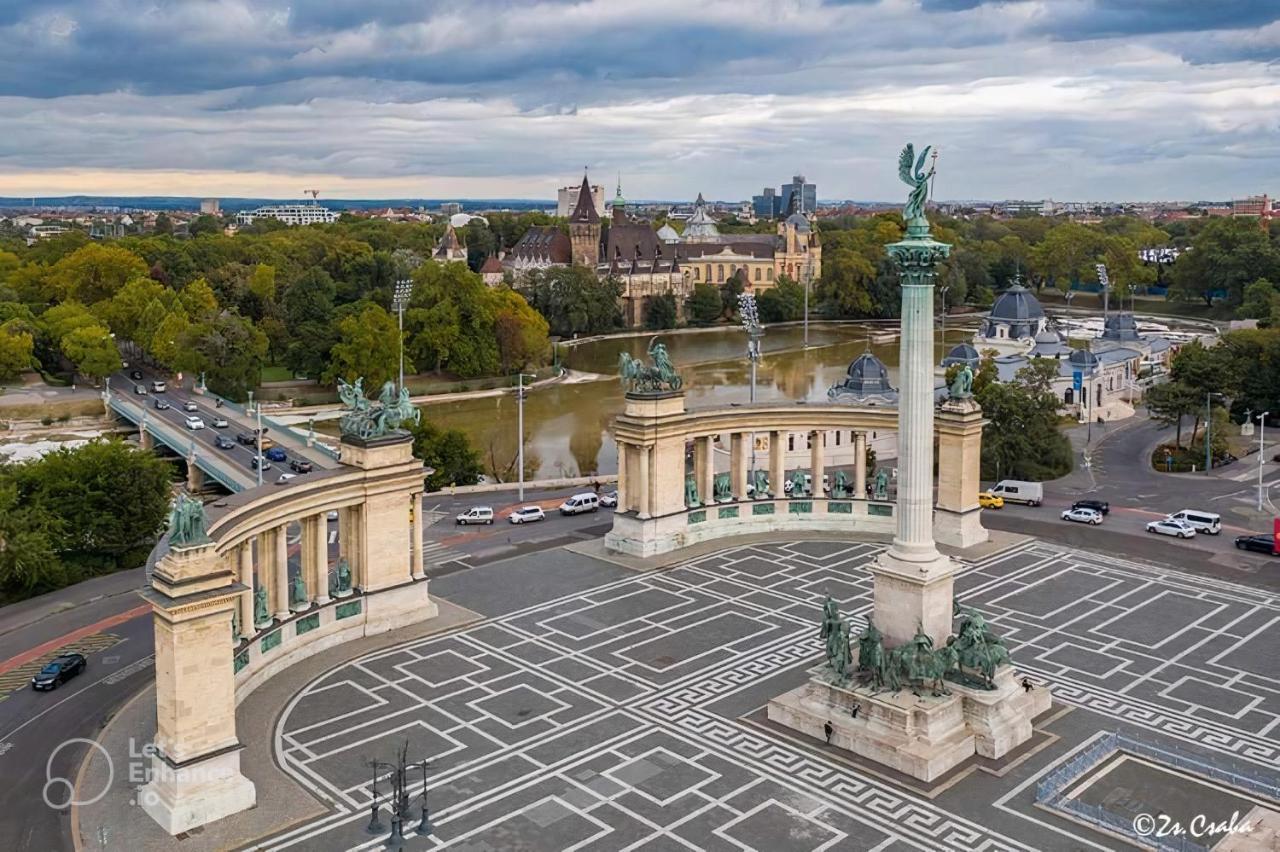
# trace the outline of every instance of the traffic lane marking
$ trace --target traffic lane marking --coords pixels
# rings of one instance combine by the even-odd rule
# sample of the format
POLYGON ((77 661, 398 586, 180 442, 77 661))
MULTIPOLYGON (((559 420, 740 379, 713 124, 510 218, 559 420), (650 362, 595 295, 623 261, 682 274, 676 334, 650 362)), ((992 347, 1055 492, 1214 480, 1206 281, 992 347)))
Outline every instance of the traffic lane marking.
POLYGON ((151 612, 152 608, 150 604, 145 604, 101 620, 43 643, 0 663, 0 675, 66 645, 151 612))

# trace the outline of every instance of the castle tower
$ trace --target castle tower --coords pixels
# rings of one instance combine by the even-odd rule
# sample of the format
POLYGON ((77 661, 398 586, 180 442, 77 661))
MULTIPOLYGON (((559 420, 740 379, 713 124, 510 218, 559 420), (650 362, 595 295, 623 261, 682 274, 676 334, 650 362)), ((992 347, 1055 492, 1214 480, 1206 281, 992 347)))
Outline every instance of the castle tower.
POLYGON ((571 263, 594 268, 599 260, 599 248, 601 236, 601 221, 593 200, 590 184, 585 172, 576 206, 570 219, 571 263))

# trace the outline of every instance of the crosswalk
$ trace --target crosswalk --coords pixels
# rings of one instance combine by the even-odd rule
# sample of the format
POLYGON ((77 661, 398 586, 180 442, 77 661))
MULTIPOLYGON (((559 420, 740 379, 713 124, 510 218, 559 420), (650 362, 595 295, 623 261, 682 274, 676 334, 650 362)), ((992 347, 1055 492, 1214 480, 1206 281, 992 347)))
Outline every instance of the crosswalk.
POLYGON ((437 541, 427 539, 423 546, 423 559, 424 565, 428 566, 458 561, 464 561, 469 558, 468 554, 450 548, 437 541))
POLYGON ((31 679, 48 661, 61 654, 73 652, 79 652, 87 657, 105 650, 122 641, 118 635, 110 633, 99 633, 88 635, 0 675, 0 702, 8 697, 10 693, 27 685, 31 679))

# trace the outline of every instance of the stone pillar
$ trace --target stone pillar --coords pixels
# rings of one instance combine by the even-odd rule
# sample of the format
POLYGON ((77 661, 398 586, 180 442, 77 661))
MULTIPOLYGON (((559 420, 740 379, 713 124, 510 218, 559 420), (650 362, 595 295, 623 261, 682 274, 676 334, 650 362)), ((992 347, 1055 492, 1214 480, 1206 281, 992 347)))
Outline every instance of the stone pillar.
POLYGON ((705 437, 694 437, 693 442, 693 453, 694 469, 693 476, 699 502, 705 505, 712 501, 712 493, 705 490, 705 484, 707 477, 707 471, 712 462, 705 437))
POLYGON ((197 494, 203 490, 205 479, 204 472, 197 466, 195 454, 192 454, 187 457, 187 466, 186 487, 188 491, 193 494, 197 494))
POLYGON ((875 624, 883 632, 887 649, 904 644, 921 628, 932 639, 935 647, 942 647, 951 634, 952 622, 954 562, 937 551, 933 538, 933 454, 934 428, 933 327, 934 279, 937 263, 948 256, 951 246, 934 241, 928 231, 928 224, 922 218, 908 223, 907 238, 886 248, 900 270, 902 299, 899 371, 899 476, 896 508, 896 534, 890 549, 873 563, 875 624))
POLYGON ((362 566, 361 533, 362 505, 352 505, 339 510, 340 540, 340 554, 346 558, 351 572, 352 588, 362 588, 364 582, 362 566))
POLYGON ((240 773, 240 744, 236 736, 233 656, 227 647, 232 615, 243 590, 225 571, 212 544, 174 548, 157 562, 150 587, 143 595, 152 604, 155 640, 156 729, 150 779, 138 797, 141 807, 172 836, 254 806, 257 797, 254 785, 240 773))
POLYGON ((273 530, 271 536, 271 545, 272 551, 270 561, 271 566, 270 573, 275 590, 274 615, 279 620, 285 620, 290 617, 289 592, 287 525, 280 525, 273 530))
POLYGON ((302 519, 301 567, 310 600, 321 606, 329 601, 328 588, 328 562, 327 521, 325 513, 320 513, 302 519))
POLYGON ((252 541, 245 541, 236 547, 237 575, 237 580, 244 588, 239 595, 239 620, 242 637, 250 637, 255 634, 253 597, 254 587, 254 578, 252 552, 252 541))
POLYGON ((938 474, 937 509, 934 519, 934 533, 939 543, 960 548, 966 548, 988 540, 989 534, 981 523, 981 511, 977 496, 980 489, 980 462, 982 430, 985 423, 979 406, 972 398, 946 401, 937 416, 938 446, 938 474))
POLYGON ((618 480, 616 485, 618 500, 615 512, 625 512, 631 510, 631 496, 629 492, 628 473, 629 454, 630 450, 629 445, 623 442, 617 442, 617 451, 618 480))
POLYGON ((146 450, 151 450, 154 446, 154 440, 150 432, 140 425, 139 428, 138 438, 139 448, 146 450))
POLYGON ((651 468, 652 456, 651 447, 641 445, 638 449, 638 481, 637 486, 638 492, 637 513, 640 518, 649 518, 651 514, 651 468))
POLYGON ((423 517, 422 491, 411 495, 410 501, 413 513, 413 520, 410 531, 410 575, 412 579, 423 579, 425 575, 423 563, 423 534, 424 530, 423 517))
POLYGON ((867 434, 863 431, 855 431, 854 436, 854 451, 855 457, 854 480, 854 496, 858 499, 866 499, 867 470, 866 466, 867 444, 867 434))
POLYGON ((823 497, 822 479, 825 469, 823 440, 826 432, 819 430, 814 430, 809 433, 810 445, 810 470, 812 486, 811 493, 813 497, 823 497))
POLYGON ((750 445, 749 447, 750 433, 735 432, 731 434, 730 447, 730 488, 734 499, 739 501, 748 499, 746 486, 748 473, 750 445))
MULTIPOLYGON (((702 467, 696 478, 700 500, 706 506, 714 502, 715 456, 715 436, 704 436, 696 439, 696 447, 701 449, 702 467)), ((695 451, 695 463, 698 457, 697 451, 695 451)))
POLYGON ((772 497, 781 497, 785 495, 785 473, 786 443, 789 437, 789 432, 774 430, 770 434, 769 477, 772 497))

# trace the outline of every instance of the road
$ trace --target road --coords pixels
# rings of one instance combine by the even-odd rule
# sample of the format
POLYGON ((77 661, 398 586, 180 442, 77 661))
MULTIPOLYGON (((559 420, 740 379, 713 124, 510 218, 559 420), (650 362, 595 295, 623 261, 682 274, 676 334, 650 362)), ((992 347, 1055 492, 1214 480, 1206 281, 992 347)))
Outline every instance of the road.
MULTIPOLYGON (((252 429, 256 424, 228 406, 215 407, 216 397, 193 393, 169 377, 135 365, 127 370, 121 370, 111 377, 111 392, 123 401, 142 407, 150 420, 161 420, 195 443, 199 453, 232 470, 237 479, 246 488, 257 484, 258 473, 252 466, 257 447, 236 442, 236 435, 252 429), (191 430, 186 425, 187 416, 201 417, 206 428, 191 430), (216 439, 220 436, 230 439, 235 444, 228 448, 216 447, 216 439), (153 380, 164 380, 167 386, 164 392, 152 392, 153 380), (216 418, 223 418, 229 422, 227 427, 213 428, 216 418), (142 371, 143 377, 140 381, 129 375, 135 370, 142 371), (168 403, 169 408, 161 409, 156 407, 157 400, 168 403), (146 394, 135 393, 138 385, 148 390, 146 394), (195 410, 185 410, 186 405, 193 405, 195 410)), ((337 463, 318 451, 308 451, 289 435, 287 454, 290 459, 300 457, 309 460, 317 467, 333 467, 337 463)), ((280 472, 290 472, 287 462, 269 462, 269 467, 264 470, 263 481, 274 482, 280 472)), ((268 430, 267 437, 276 437, 268 430)))

